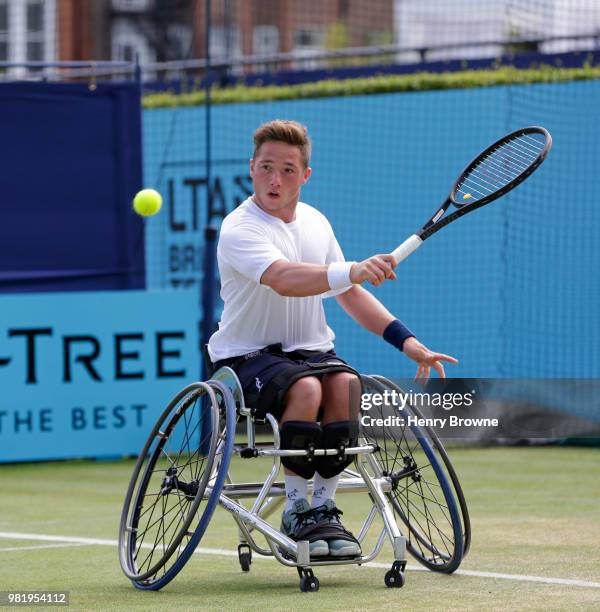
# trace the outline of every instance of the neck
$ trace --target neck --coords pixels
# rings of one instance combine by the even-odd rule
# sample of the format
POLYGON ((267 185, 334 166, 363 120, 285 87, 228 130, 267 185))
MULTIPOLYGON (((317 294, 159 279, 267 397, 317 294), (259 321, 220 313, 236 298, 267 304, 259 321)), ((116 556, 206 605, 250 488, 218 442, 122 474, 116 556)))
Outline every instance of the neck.
POLYGON ((275 210, 270 210, 264 207, 256 195, 257 194, 253 194, 252 199, 257 206, 264 212, 269 215, 280 219, 286 223, 290 223, 295 220, 296 212, 296 208, 299 200, 297 200, 290 204, 282 208, 275 210))

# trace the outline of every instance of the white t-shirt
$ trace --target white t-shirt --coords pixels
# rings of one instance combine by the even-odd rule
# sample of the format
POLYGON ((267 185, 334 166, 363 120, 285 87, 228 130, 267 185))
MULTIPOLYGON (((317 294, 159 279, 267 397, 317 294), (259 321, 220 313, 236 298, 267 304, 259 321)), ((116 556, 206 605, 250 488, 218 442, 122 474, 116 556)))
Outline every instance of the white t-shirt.
POLYGON ((281 343, 285 352, 300 349, 326 351, 332 349, 335 336, 326 323, 322 299, 343 293, 347 288, 307 297, 283 297, 259 281, 261 276, 270 265, 278 260, 326 265, 338 261, 344 261, 344 256, 326 217, 314 208, 300 201, 297 206, 295 221, 288 223, 263 211, 251 197, 223 219, 217 251, 217 256, 221 282, 221 296, 224 302, 224 308, 218 330, 210 337, 209 354, 213 363, 226 358, 243 355, 276 343, 281 343))

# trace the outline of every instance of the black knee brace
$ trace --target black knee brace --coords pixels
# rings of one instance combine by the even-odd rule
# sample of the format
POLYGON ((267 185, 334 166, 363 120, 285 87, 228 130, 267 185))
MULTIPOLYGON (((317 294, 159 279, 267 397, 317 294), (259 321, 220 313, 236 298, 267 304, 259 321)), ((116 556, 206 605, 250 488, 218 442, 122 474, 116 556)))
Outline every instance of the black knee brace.
MULTIPOLYGON (((317 448, 322 448, 322 441, 323 431, 318 423, 313 422, 295 421, 286 421, 280 428, 280 448, 283 450, 308 450, 309 452, 317 448)), ((284 466, 303 478, 308 479, 315 474, 316 458, 310 454, 309 456, 286 457, 282 457, 281 461, 284 466)))
POLYGON ((339 449, 339 455, 318 457, 316 469, 321 476, 325 478, 330 478, 339 474, 354 460, 355 455, 345 456, 341 451, 348 447, 356 446, 358 441, 358 423, 355 421, 341 421, 328 424, 322 427, 323 432, 321 448, 332 449, 339 449))

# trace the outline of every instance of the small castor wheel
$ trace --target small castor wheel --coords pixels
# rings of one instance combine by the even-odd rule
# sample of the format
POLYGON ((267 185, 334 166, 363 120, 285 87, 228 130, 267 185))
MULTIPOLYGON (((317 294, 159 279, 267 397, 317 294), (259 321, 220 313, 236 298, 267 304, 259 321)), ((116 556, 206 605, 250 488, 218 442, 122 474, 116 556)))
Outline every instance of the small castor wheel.
POLYGON ((405 577, 403 572, 405 568, 405 563, 397 561, 393 563, 392 567, 385 575, 385 583, 388 588, 402 588, 405 583, 405 577))
POLYGON ((252 551, 247 544, 239 544, 238 547, 238 555, 239 561, 242 571, 247 572, 250 570, 250 566, 252 562, 252 551))
POLYGON ((301 592, 315 592, 319 590, 320 584, 318 579, 314 575, 314 574, 310 568, 305 569, 297 568, 300 575, 300 588, 301 592))

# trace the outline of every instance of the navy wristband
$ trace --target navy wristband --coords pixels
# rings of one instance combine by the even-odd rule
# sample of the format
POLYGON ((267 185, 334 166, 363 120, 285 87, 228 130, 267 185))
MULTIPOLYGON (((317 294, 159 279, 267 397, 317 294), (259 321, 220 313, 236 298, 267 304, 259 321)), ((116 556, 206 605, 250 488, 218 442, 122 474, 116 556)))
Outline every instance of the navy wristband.
POLYGON ((415 337, 413 333, 409 329, 404 326, 402 322, 396 319, 389 324, 385 329, 383 335, 383 339, 401 351, 405 340, 410 337, 415 337))

